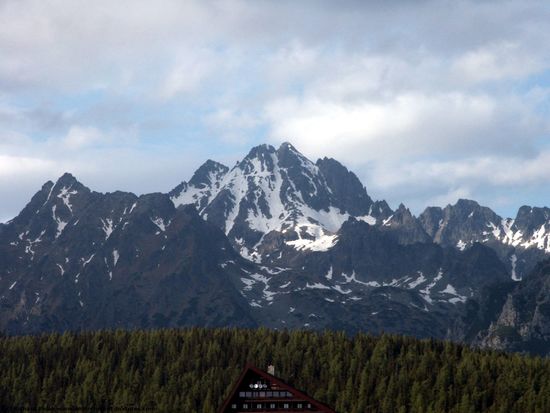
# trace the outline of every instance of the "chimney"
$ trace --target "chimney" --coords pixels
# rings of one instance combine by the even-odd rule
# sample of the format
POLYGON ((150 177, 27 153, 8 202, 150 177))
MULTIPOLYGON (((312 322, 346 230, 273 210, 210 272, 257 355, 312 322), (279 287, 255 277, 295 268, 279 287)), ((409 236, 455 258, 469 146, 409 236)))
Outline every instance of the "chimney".
POLYGON ((268 364, 268 368, 267 370, 268 374, 272 375, 273 377, 275 374, 275 369, 274 365, 270 364, 269 366, 268 364))

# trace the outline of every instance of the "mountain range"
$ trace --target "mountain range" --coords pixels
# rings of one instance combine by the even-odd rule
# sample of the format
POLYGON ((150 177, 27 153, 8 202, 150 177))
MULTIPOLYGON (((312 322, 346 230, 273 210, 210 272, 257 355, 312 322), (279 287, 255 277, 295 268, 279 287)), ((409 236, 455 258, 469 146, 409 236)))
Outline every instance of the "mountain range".
POLYGON ((0 330, 9 335, 83 329, 180 327, 189 325, 329 329, 394 333, 450 339, 485 347, 550 354, 550 262, 550 208, 521 206, 515 218, 505 218, 469 199, 444 207, 429 207, 416 217, 402 204, 395 211, 384 201, 374 201, 356 175, 334 159, 325 158, 312 162, 287 142, 278 147, 258 145, 232 168, 208 159, 192 176, 168 193, 155 193, 138 196, 127 192, 100 193, 92 191, 67 172, 55 182, 46 182, 15 219, 0 225, 0 330))

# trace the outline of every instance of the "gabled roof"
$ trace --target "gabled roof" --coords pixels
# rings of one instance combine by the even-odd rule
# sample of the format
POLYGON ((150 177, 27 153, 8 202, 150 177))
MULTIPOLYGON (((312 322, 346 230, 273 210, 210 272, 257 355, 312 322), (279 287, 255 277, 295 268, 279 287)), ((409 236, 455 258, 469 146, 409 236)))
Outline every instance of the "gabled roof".
POLYGON ((241 386, 243 381, 249 372, 253 372, 262 378, 276 384, 281 388, 294 394, 299 398, 309 403, 321 412, 326 413, 336 413, 334 410, 304 393, 286 383, 282 380, 264 371, 257 368, 251 364, 247 364, 232 388, 228 396, 218 411, 218 413, 223 413, 227 408, 237 392, 241 386))

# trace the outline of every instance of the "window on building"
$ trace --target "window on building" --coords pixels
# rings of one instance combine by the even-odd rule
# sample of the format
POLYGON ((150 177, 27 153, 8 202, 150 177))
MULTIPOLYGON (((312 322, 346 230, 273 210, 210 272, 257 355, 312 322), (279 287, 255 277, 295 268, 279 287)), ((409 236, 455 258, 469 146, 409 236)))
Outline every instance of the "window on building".
POLYGON ((237 404, 233 403, 231 406, 232 409, 236 409, 237 408, 237 404))
POLYGON ((283 408, 285 409, 289 409, 289 403, 284 403, 283 408))
POLYGON ((275 403, 271 403, 270 406, 271 409, 275 409, 276 408, 276 404, 275 403))

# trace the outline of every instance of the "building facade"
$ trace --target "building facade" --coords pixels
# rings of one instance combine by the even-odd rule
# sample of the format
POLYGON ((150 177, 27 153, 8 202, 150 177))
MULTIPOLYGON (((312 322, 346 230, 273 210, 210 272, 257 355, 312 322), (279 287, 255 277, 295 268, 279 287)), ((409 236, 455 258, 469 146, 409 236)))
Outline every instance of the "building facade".
POLYGON ((274 370, 271 365, 268 369, 269 373, 261 370, 251 365, 247 365, 232 389, 230 393, 218 411, 218 413, 268 412, 284 412, 288 413, 303 412, 335 413, 334 410, 289 385, 274 375, 274 370))

